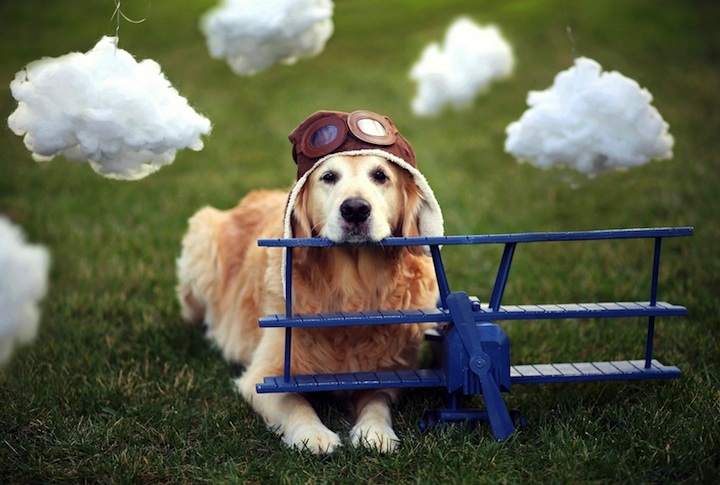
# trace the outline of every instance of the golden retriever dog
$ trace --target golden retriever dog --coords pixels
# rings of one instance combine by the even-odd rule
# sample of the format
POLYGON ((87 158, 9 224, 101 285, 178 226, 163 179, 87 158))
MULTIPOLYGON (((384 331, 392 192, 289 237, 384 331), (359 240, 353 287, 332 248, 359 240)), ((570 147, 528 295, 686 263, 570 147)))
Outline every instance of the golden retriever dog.
MULTIPOLYGON (((415 167, 414 153, 387 118, 365 111, 350 114, 322 111, 310 117, 291 134, 299 179, 290 191, 264 190, 249 192, 234 209, 223 211, 206 207, 191 217, 178 262, 178 295, 184 319, 207 325, 207 337, 217 344, 228 361, 243 364, 247 369, 236 381, 237 390, 288 446, 308 450, 317 454, 329 453, 341 445, 341 437, 323 424, 308 400, 296 393, 257 394, 256 386, 265 377, 283 374, 285 330, 281 328, 259 328, 258 319, 269 314, 285 313, 283 248, 258 247, 257 239, 292 237, 320 237, 348 245, 319 248, 293 248, 292 284, 294 313, 426 308, 436 306, 438 291, 431 260, 421 247, 392 247, 353 245, 358 243, 379 242, 390 236, 442 235, 442 214, 426 181, 415 167), (317 120, 339 125, 343 143, 314 151, 301 139, 317 120), (393 140, 360 140, 353 131, 363 129, 352 124, 352 115, 379 120, 393 140)), ((291 373, 302 374, 397 370, 414 368, 426 325, 407 324, 293 329, 291 373)), ((390 406, 398 397, 398 389, 343 391, 356 420, 349 434, 351 444, 391 452, 400 442, 392 427, 390 406)))

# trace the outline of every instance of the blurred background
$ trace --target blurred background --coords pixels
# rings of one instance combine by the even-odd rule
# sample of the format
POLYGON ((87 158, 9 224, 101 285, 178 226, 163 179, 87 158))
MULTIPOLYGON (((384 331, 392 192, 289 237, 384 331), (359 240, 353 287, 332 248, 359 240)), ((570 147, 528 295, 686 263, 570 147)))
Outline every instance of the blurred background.
MULTIPOLYGON (((52 256, 49 288, 37 341, 21 349, 0 372, 0 475, 15 483, 117 477, 122 481, 195 481, 229 474, 239 480, 280 480, 283 473, 340 473, 342 465, 334 462, 321 472, 313 462, 296 462, 232 394, 229 369, 202 337, 202 330, 182 325, 174 295, 174 264, 188 217, 205 204, 228 209, 253 187, 290 187, 296 172, 286 135, 313 111, 369 109, 389 116, 415 149, 418 162, 443 207, 448 235, 665 226, 695 226, 695 236, 667 242, 663 252, 660 298, 689 307, 690 317, 660 322, 656 349, 659 360, 682 368, 682 380, 641 394, 620 386, 577 388, 577 401, 563 401, 564 388, 514 391, 508 398, 550 429, 544 438, 536 428, 512 445, 537 459, 521 469, 510 453, 500 452, 496 479, 564 478, 654 481, 702 481, 718 473, 718 426, 706 422, 718 413, 718 331, 720 159, 717 138, 720 127, 720 7, 712 1, 576 0, 461 0, 335 1, 334 32, 319 55, 290 66, 275 65, 251 77, 234 74, 225 61, 211 58, 198 25, 201 15, 217 3, 213 0, 125 0, 121 6, 125 15, 142 23, 119 22, 119 47, 140 59, 155 59, 178 92, 213 124, 202 151, 180 150, 173 164, 137 182, 102 179, 87 166, 58 157, 47 164, 33 161, 21 138, 6 127, 0 131, 0 212, 25 230, 30 241, 46 245, 52 256), (618 71, 648 89, 675 139, 674 158, 591 178, 569 170, 544 170, 519 162, 504 150, 505 128, 524 113, 528 91, 550 88, 557 73, 570 68, 577 56, 591 57, 609 71, 618 71), (417 117, 410 108, 417 87, 408 74, 428 43, 441 41, 449 24, 461 15, 498 27, 514 50, 514 74, 493 84, 465 109, 445 108, 437 116, 417 117), (609 406, 617 419, 620 405, 674 410, 653 420, 644 414, 630 425, 641 444, 609 425, 589 434, 606 437, 614 454, 586 439, 581 418, 572 411, 578 402, 588 414, 596 406, 609 406), (546 413, 559 401, 568 405, 554 410, 579 431, 568 438, 546 413), (556 468, 541 462, 553 440, 564 445, 556 468), (258 456, 280 460, 277 470, 257 461, 258 456), (573 444, 579 441, 592 451, 587 461, 573 444), (235 452, 252 443, 255 459, 235 452), (661 461, 651 451, 663 450, 661 461)), ((518 253, 506 294, 507 303, 530 303, 646 299, 651 261, 651 242, 532 245, 518 253)), ((90 50, 102 36, 116 33, 113 1, 0 0, 0 105, 5 119, 18 106, 9 89, 10 80, 32 60, 90 50)), ((639 358, 644 344, 642 327, 583 324, 509 326, 514 362, 639 358)), ((421 450, 451 445, 466 462, 487 467, 476 447, 494 447, 485 429, 469 444, 452 434, 445 445, 416 435, 412 418, 436 398, 415 394, 399 426, 407 442, 401 454, 416 477, 443 477, 421 450)), ((446 248, 445 255, 451 286, 488 300, 502 248, 484 248, 446 248)), ((400 463, 384 461, 367 466, 377 474, 406 480, 400 463)), ((446 471, 448 480, 468 477, 446 471)))

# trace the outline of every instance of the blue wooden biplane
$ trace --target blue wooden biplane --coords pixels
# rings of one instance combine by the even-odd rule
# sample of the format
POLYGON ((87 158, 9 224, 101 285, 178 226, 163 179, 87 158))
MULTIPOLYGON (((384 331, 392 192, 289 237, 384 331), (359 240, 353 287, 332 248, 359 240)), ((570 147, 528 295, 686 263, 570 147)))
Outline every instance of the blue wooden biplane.
POLYGON ((426 246, 430 248, 440 292, 437 308, 388 311, 337 312, 324 314, 292 314, 292 247, 329 247, 336 243, 320 238, 259 240, 259 246, 286 247, 286 313, 260 318, 260 327, 286 327, 285 364, 283 375, 266 377, 256 388, 259 393, 284 392, 310 392, 381 388, 445 388, 447 393, 446 408, 429 411, 420 426, 426 427, 438 422, 488 420, 496 440, 505 440, 515 429, 520 417, 508 411, 501 394, 510 391, 512 385, 613 380, 663 379, 680 377, 681 372, 677 367, 664 365, 653 358, 653 343, 656 317, 687 315, 686 307, 657 300, 661 243, 664 237, 692 236, 693 229, 688 227, 485 235, 405 238, 394 237, 382 240, 384 246, 426 246), (655 239, 649 300, 535 305, 503 305, 502 300, 516 249, 519 244, 546 242, 605 240, 610 239, 655 239), (419 322, 437 323, 439 331, 432 338, 439 368, 388 372, 369 372, 314 375, 293 375, 290 366, 292 329, 329 326, 405 324, 419 322), (621 317, 647 317, 647 333, 644 359, 617 361, 556 363, 511 366, 509 337, 495 321, 561 319, 606 319, 621 317), (451 292, 441 256, 440 246, 503 244, 504 248, 491 296, 487 305, 461 291, 451 292), (460 407, 460 396, 482 394, 486 409, 464 409, 460 407))

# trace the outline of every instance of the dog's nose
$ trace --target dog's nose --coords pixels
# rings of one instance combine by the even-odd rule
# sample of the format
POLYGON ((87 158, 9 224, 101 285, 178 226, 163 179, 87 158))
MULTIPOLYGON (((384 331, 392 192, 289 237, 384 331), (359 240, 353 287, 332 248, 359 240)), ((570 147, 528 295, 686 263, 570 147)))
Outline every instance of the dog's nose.
POLYGON ((371 212, 371 206, 365 199, 358 197, 346 199, 340 206, 340 213, 344 220, 351 223, 361 223, 367 220, 371 212))

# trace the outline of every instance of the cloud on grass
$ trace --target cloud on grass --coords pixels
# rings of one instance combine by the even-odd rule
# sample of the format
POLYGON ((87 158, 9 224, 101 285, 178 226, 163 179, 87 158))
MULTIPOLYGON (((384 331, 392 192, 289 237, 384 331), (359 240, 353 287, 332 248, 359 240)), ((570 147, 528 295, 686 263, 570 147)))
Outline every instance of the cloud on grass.
POLYGON ((206 12, 200 20, 200 29, 205 34, 207 45, 212 58, 225 59, 234 72, 241 75, 253 75, 277 63, 292 64, 301 58, 313 57, 322 52, 334 29, 332 18, 334 6, 331 0, 223 0, 219 5, 206 12))
POLYGON ((493 25, 481 26, 466 17, 461 17, 452 23, 447 30, 442 44, 432 43, 425 48, 420 58, 411 68, 410 77, 417 85, 417 94, 411 103, 412 111, 419 116, 436 116, 447 104, 459 109, 469 107, 477 95, 487 91, 492 82, 511 76, 515 62, 511 45, 504 39, 498 27, 493 25))
POLYGON ((5 364, 10 358, 15 347, 20 344, 28 343, 34 339, 38 329, 41 314, 39 303, 45 296, 47 289, 50 255, 45 247, 27 243, 22 230, 4 217, 0 217, 0 365, 5 364))
POLYGON ((10 84, 11 91, 18 103, 17 109, 8 117, 8 125, 14 133, 20 136, 36 161, 49 161, 59 154, 72 161, 87 162, 98 173, 109 178, 128 180, 140 179, 173 162, 178 150, 188 148, 198 151, 203 148, 202 135, 207 135, 211 129, 210 121, 196 112, 164 76, 158 63, 150 59, 137 62, 131 54, 117 47, 117 37, 104 37, 87 53, 71 53, 55 58, 45 58, 32 62, 19 72, 10 84))
POLYGON ((652 161, 671 158, 674 140, 669 131, 669 126, 651 103, 653 98, 649 91, 630 79, 617 72, 603 72, 600 64, 589 58, 582 57, 575 60, 574 66, 557 74, 551 87, 545 90, 528 92, 527 103, 529 107, 518 120, 507 126, 505 150, 519 160, 540 167, 567 167, 586 174, 594 174, 609 170, 636 167, 652 161))

